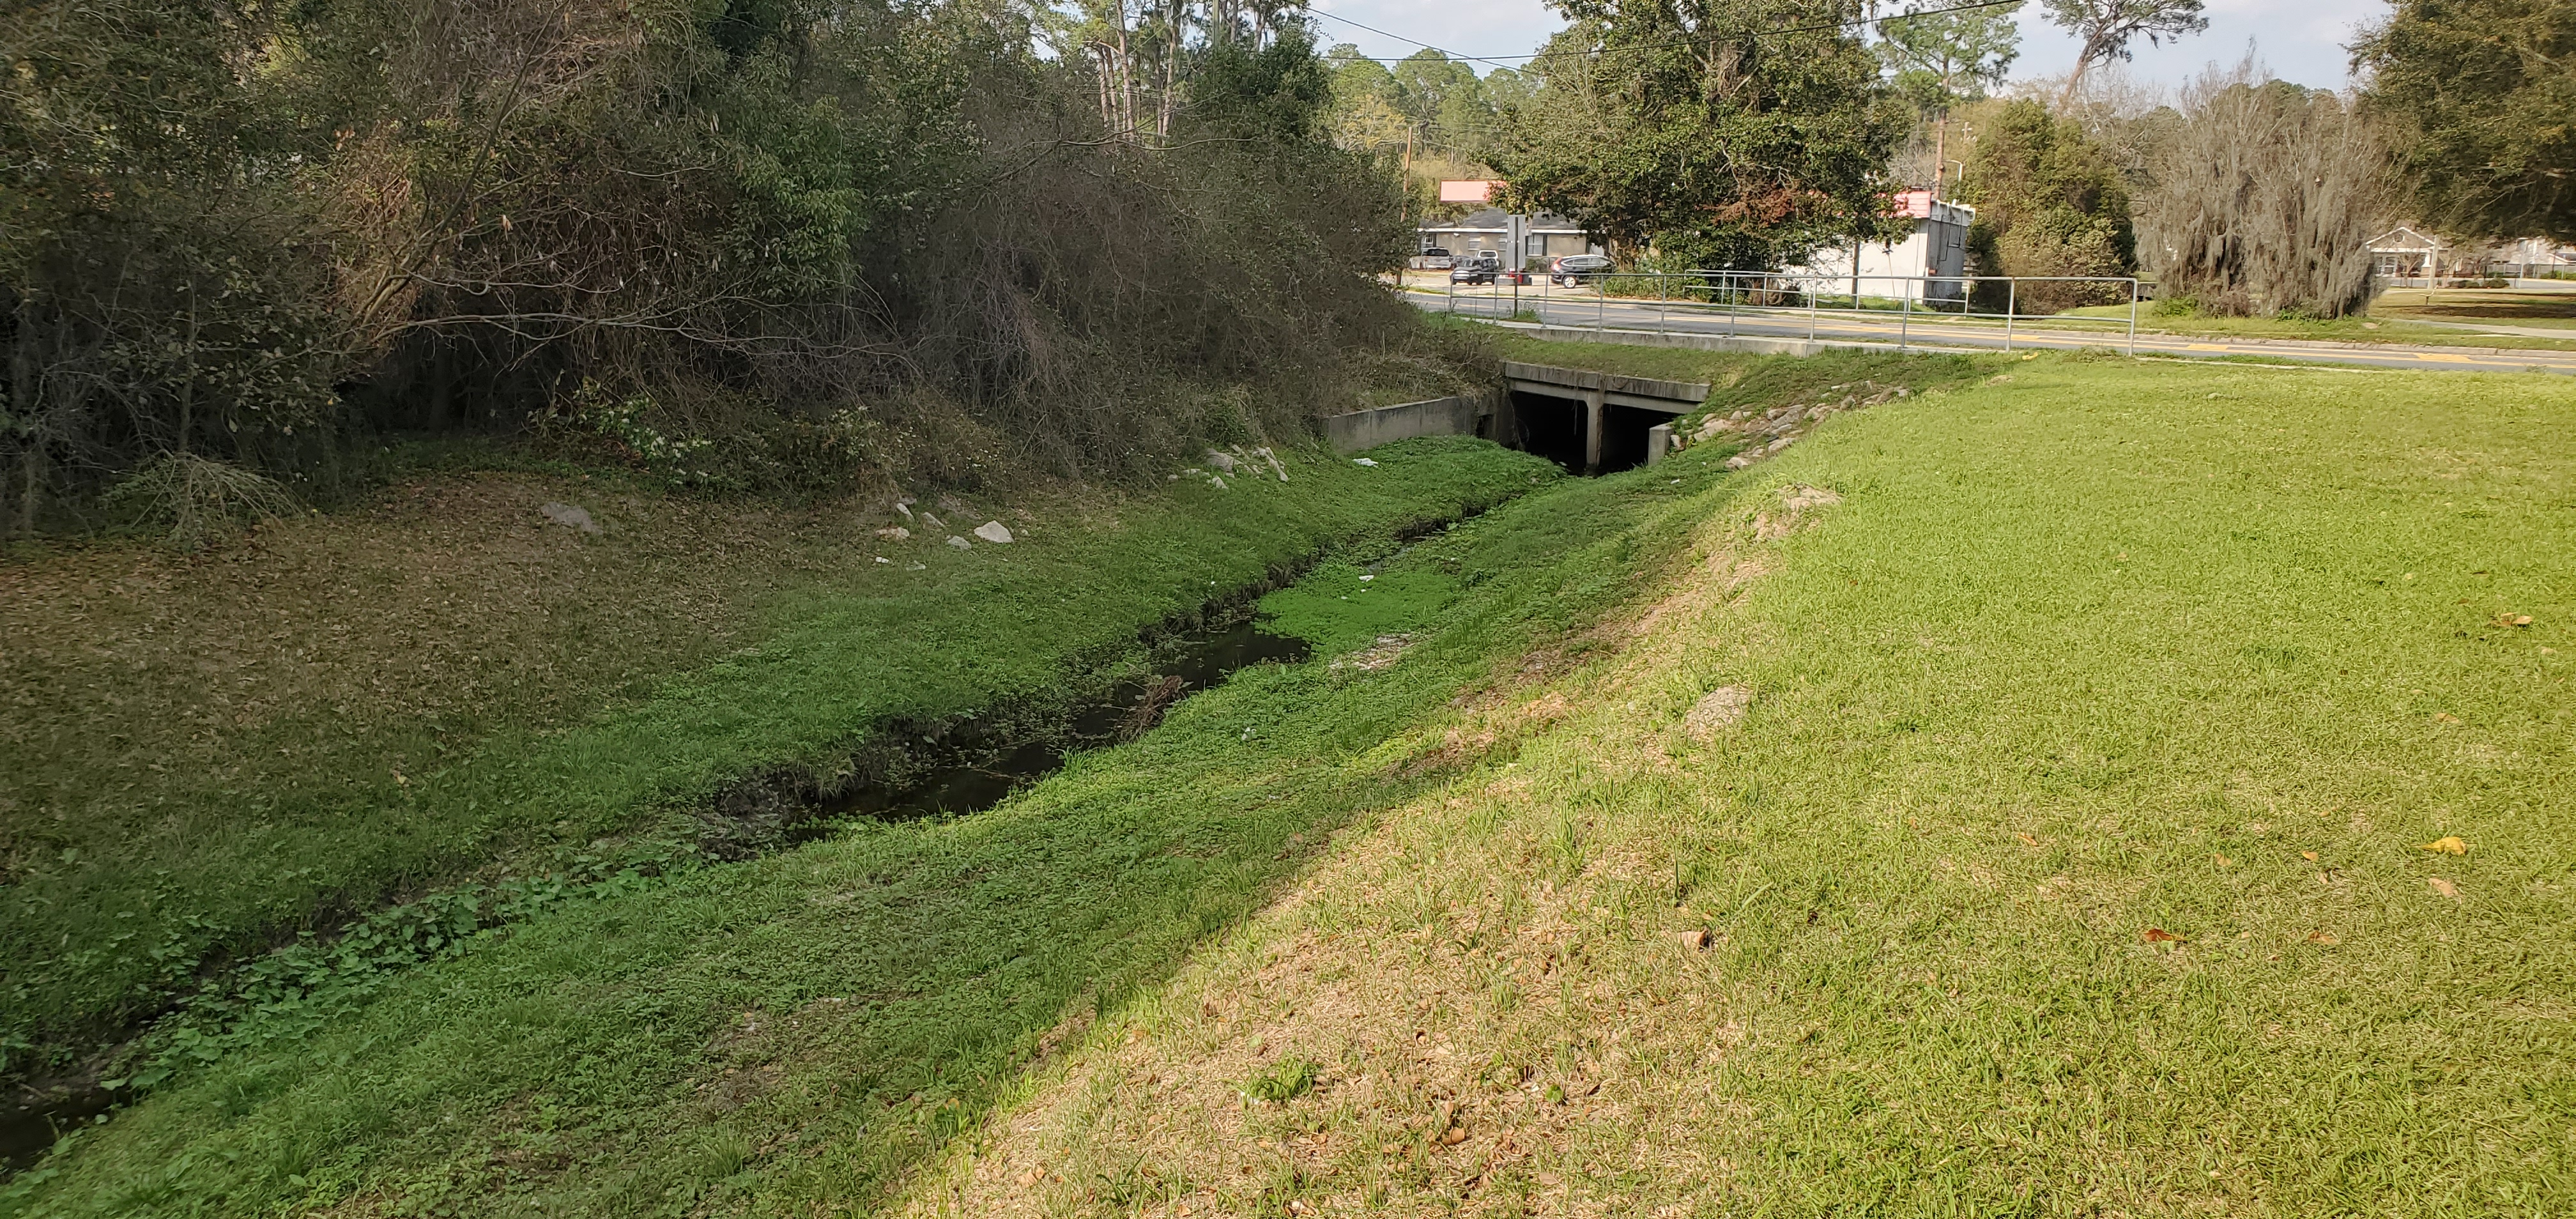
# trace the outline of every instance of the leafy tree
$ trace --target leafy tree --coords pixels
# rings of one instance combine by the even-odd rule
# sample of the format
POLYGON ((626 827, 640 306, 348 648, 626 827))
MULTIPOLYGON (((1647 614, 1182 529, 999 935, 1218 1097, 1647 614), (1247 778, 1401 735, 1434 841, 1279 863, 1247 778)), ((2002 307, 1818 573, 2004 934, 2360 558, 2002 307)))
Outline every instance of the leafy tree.
POLYGON ((1534 102, 1514 110, 1507 145, 1493 157, 1514 203, 1576 216, 1631 258, 1651 245, 1665 261, 1708 267, 1774 267, 1857 235, 1878 236, 1890 229, 1880 172, 1904 127, 1903 110, 1880 84, 1878 64, 1855 30, 1862 16, 1856 0, 1559 0, 1569 22, 1529 69, 1541 81, 1534 102))
MULTIPOLYGON (((2073 121, 2055 117, 2040 103, 2026 99, 2003 103, 1984 121, 1959 196, 1978 210, 1967 241, 1978 274, 2016 276, 2125 276, 2135 272, 2135 244, 2128 193, 2115 163, 2073 121)), ((2103 285, 2030 284, 2017 293, 2016 306, 2036 312, 2129 299, 2126 291, 2111 292, 2103 285)), ((2003 305, 2003 285, 1979 284, 1980 305, 2003 305)))
POLYGON ((2422 219, 2468 237, 2576 239, 2576 55, 2576 7, 2559 0, 2397 0, 2394 11, 2355 46, 2355 66, 2370 73, 2364 95, 2370 109, 2394 126, 2396 157, 2422 219))
POLYGON ((1412 121, 1396 103, 1400 92, 1394 77, 1383 64, 1362 56, 1356 45, 1342 44, 1333 47, 1324 59, 1332 80, 1332 108, 1330 120, 1335 140, 1346 148, 1365 150, 1404 147, 1412 130, 1412 121))
POLYGON ((1929 178, 1937 191, 1945 171, 1949 112, 1959 102, 1983 98, 1987 88, 2000 84, 2018 52, 2018 28, 2013 19, 2020 6, 2018 2, 1993 8, 1951 12, 1932 10, 1902 14, 1879 21, 1877 52, 1890 71, 1896 91, 1915 108, 1919 121, 1929 120, 1934 126, 1933 164, 1929 178))
POLYGON ((2126 61, 2132 57, 2132 42, 2142 34, 2153 44, 2206 30, 2207 20, 2202 14, 2204 0, 2043 0, 2050 19, 2081 40, 2078 58, 2066 84, 2064 98, 2071 99, 2086 72, 2093 66, 2114 59, 2126 61))
POLYGON ((1988 88, 2001 84, 2018 53, 2018 28, 2014 18, 2019 2, 1997 7, 1951 12, 1936 9, 1893 16, 1879 21, 1877 52, 1891 74, 1897 91, 1924 115, 1939 115, 1958 102, 1982 98, 1988 88))

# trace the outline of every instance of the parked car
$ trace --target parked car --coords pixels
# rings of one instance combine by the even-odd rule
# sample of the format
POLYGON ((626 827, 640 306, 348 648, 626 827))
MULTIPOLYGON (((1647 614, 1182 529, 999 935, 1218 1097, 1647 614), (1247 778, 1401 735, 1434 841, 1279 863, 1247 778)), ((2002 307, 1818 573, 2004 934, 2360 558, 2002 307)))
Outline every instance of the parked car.
POLYGON ((1424 249, 1419 256, 1417 265, 1423 269, 1432 270, 1451 269, 1454 264, 1451 252, 1445 248, 1433 247, 1424 249))
POLYGON ((1490 261, 1476 260, 1461 260, 1454 264, 1450 273, 1450 283, 1454 285, 1463 284, 1493 284, 1497 281, 1498 264, 1490 261))
POLYGON ((1611 259, 1603 255, 1583 254, 1560 257, 1552 265, 1550 275, 1552 281, 1561 286, 1574 286, 1581 283, 1596 281, 1612 267, 1611 259))

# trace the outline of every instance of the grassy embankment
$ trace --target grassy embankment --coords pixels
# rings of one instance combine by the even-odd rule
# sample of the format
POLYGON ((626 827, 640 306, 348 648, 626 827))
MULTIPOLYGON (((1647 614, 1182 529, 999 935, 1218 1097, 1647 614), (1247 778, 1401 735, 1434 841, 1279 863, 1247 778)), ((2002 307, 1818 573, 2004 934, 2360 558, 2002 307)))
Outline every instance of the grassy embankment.
POLYGON ((710 792, 764 766, 831 762, 889 716, 930 719, 1047 703, 1135 657, 1141 630, 1179 620, 1333 544, 1448 518, 1531 488, 1532 463, 1489 450, 1441 449, 1377 473, 1324 457, 1290 455, 1292 481, 1243 477, 1223 491, 1192 478, 1140 499, 1058 492, 1022 497, 1005 517, 1022 540, 960 551, 943 542, 986 518, 925 502, 918 509, 958 518, 897 543, 872 532, 900 519, 884 504, 799 511, 673 501, 575 476, 437 479, 396 491, 368 510, 282 523, 245 546, 194 559, 127 544, 22 553, 0 569, 1 691, 10 707, 0 789, 5 902, 0 902, 0 1041, 17 1069, 82 1051, 186 985, 201 958, 463 876, 546 870, 603 837, 699 839, 710 792), (550 498, 591 505, 608 531, 590 536, 538 516, 550 498))
MULTIPOLYGON (((1664 514, 1700 557, 1665 569, 1578 668, 1452 718, 1463 740, 1519 739, 1344 839, 1285 899, 1087 1040, 909 1196, 912 1214, 1211 1214, 2564 1215, 2576 1209, 2576 713, 2575 388, 2541 379, 2169 366, 2051 356, 2013 366, 2008 380, 1847 416, 1734 483, 1707 480, 1708 449, 1621 478, 1633 486, 1681 477, 1664 514), (1730 687, 1751 697, 1741 721, 1688 715, 1730 687)), ((1390 754, 1442 740, 1438 714, 1416 722, 1390 754)), ((1543 520, 1572 490, 1514 509, 1543 520)))
MULTIPOLYGON (((50 1165, 24 1176, 17 1205, 37 1214, 89 1214, 155 1206, 240 1214, 334 1206, 630 1214, 703 1207, 770 1213, 793 1202, 867 1200, 986 1111, 1031 1054, 1045 1054, 1257 904, 1338 826, 1476 760, 1492 741, 1456 748, 1416 738, 1467 684, 1535 680, 1595 646, 1585 627, 1673 554, 1681 535, 1660 522, 1686 486, 1637 478, 1591 483, 1533 513, 1512 506, 1409 551, 1375 580, 1347 562, 1326 567, 1273 601, 1279 620, 1345 660, 1394 632, 1414 636, 1355 663, 1255 670, 1188 703, 1139 744, 1091 755, 992 812, 957 821, 871 826, 758 861, 686 874, 650 891, 561 909, 474 955, 398 981, 372 1008, 307 1043, 234 1055, 73 1140, 50 1165)), ((1692 354, 1706 374, 1762 367, 1746 384, 1782 377, 1963 376, 1965 362, 1859 358, 1794 365, 1692 354)), ((1483 445, 1415 443, 1364 474, 1399 481, 1433 460, 1505 460, 1483 445)))
MULTIPOLYGON (((2383 293, 2364 316, 2321 319, 2163 315, 2146 308, 2139 315, 2139 332, 2195 336, 2303 340, 2347 343, 2458 346, 2538 350, 2576 350, 2576 329, 2564 339, 2535 335, 2485 332, 2462 328, 2462 324, 2557 330, 2576 327, 2576 293, 2524 292, 2496 289, 2394 289, 2383 293)), ((2124 305, 2073 309, 2063 316, 2113 320, 2125 324, 2129 309, 2124 305)), ((2031 324, 2044 328, 2044 318, 2031 324)))

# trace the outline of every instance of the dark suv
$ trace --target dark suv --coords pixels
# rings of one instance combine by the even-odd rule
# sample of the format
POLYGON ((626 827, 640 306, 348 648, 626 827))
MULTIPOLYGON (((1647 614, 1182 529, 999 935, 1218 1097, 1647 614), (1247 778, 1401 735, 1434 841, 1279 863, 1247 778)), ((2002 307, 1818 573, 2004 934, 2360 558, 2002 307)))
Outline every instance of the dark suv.
POLYGON ((1450 278, 1451 284, 1495 284, 1500 261, 1488 254, 1456 262, 1452 267, 1450 278))

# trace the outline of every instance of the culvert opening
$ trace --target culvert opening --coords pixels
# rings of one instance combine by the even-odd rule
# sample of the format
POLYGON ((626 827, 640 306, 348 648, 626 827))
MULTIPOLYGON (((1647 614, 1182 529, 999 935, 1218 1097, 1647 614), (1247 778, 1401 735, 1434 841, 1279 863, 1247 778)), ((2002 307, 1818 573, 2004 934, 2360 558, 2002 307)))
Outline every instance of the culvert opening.
MULTIPOLYGON (((1511 392, 1513 412, 1518 421, 1519 448, 1545 458, 1574 474, 1586 473, 1586 405, 1580 397, 1554 395, 1516 389, 1511 392)), ((1603 408, 1600 464, 1590 473, 1605 474, 1646 464, 1650 429, 1678 418, 1674 413, 1610 403, 1603 408)))

